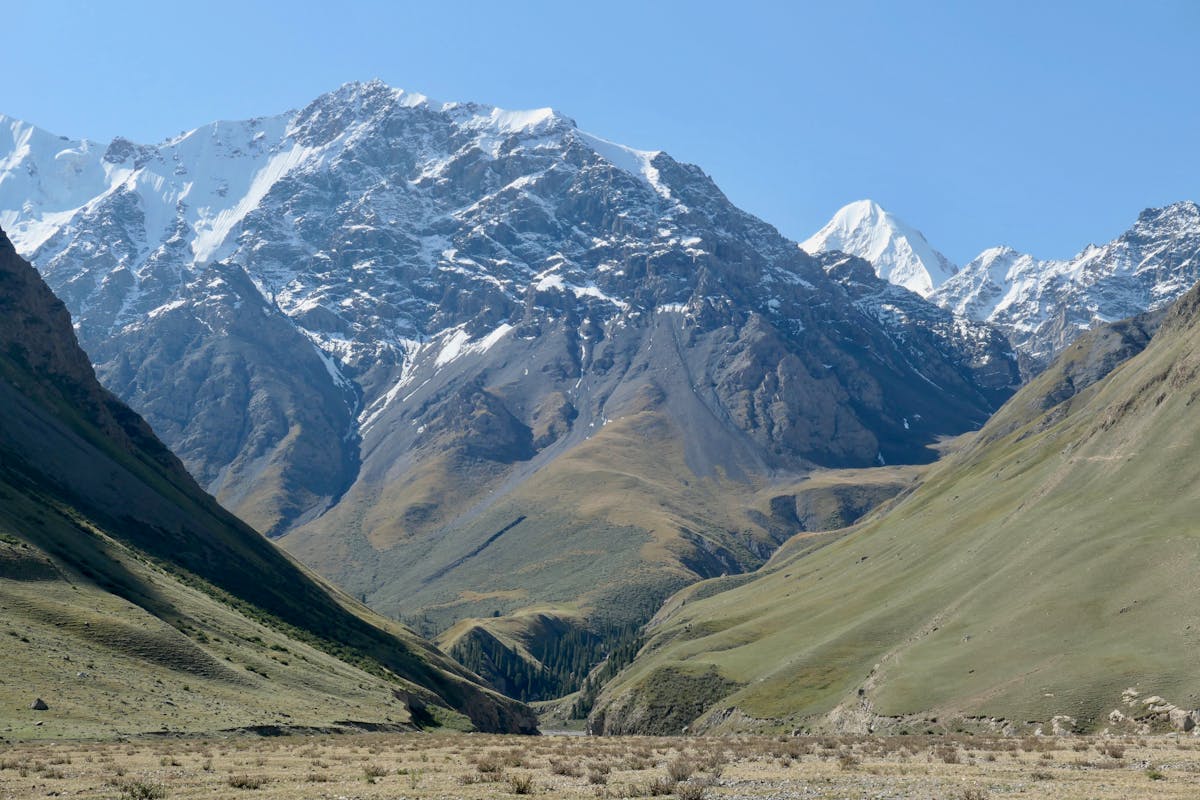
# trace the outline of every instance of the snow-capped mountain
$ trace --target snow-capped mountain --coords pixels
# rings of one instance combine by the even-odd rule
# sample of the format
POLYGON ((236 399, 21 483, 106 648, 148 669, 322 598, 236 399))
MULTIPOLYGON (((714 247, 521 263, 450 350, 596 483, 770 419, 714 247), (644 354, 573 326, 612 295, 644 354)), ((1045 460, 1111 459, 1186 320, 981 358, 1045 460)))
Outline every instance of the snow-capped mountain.
POLYGON ((1010 339, 1027 373, 1040 370, 1081 332, 1102 324, 1166 306, 1200 279, 1200 210, 1192 201, 1144 211, 1131 229, 1106 246, 1090 245, 1071 260, 1045 260, 1004 247, 989 248, 959 270, 925 240, 923 235, 867 199, 844 206, 823 229, 800 245, 809 253, 843 251, 870 261, 879 276, 915 292, 959 316, 996 326, 1010 339))
POLYGON ((1200 208, 1193 202, 1180 202, 1165 207, 1143 211, 1131 229, 1104 246, 1090 245, 1070 260, 1041 260, 1005 247, 988 249, 933 292, 930 299, 959 315, 997 326, 1007 334, 1031 371, 1039 370, 1086 329, 1168 305, 1200 279, 1200 208))
POLYGON ((826 225, 799 246, 810 254, 840 251, 860 257, 871 263, 879 277, 926 297, 958 271, 956 266, 930 245, 921 232, 905 223, 870 200, 861 200, 847 205, 840 209, 826 225))
POLYGON ((297 111, 240 122, 213 123, 152 147, 118 139, 107 145, 61 138, 9 119, 0 124, 0 221, 73 312, 78 335, 104 383, 138 410, 220 501, 380 608, 436 609, 444 621, 555 601, 632 616, 645 600, 687 576, 717 574, 756 565, 775 545, 745 498, 778 477, 816 466, 928 460, 933 439, 978 425, 1012 391, 1019 376, 1002 337, 876 278, 864 261, 840 255, 812 259, 770 226, 734 207, 699 168, 592 136, 550 108, 516 113, 477 104, 443 103, 373 82, 346 85, 297 111), (715 497, 731 497, 708 515, 696 510, 715 497))

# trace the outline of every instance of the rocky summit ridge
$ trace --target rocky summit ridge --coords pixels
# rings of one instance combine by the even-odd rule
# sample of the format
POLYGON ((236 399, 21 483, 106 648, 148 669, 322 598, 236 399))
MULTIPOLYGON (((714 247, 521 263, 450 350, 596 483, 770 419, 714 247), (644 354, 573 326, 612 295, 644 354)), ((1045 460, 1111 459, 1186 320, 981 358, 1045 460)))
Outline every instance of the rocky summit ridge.
POLYGON ((1044 260, 1003 247, 986 250, 935 291, 931 298, 941 306, 977 321, 985 321, 1005 331, 1031 369, 1038 370, 1046 365, 1084 330, 1169 306, 1200 279, 1200 206, 1189 200, 1142 211, 1130 229, 1105 245, 1088 245, 1070 260, 1044 260))

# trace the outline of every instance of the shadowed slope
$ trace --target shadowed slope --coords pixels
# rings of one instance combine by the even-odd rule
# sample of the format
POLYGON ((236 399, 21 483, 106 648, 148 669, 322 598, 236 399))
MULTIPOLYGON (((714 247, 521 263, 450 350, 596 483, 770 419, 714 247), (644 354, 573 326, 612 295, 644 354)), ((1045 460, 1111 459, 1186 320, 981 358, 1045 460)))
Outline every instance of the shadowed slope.
MULTIPOLYGON (((388 685, 470 718, 478 727, 495 730, 531 729, 526 709, 477 687, 471 676, 419 637, 374 615, 323 584, 207 496, 139 418, 97 384, 87 359, 75 342, 65 308, 0 233, 0 488, 5 500, 0 510, 8 568, 0 581, 10 624, 55 618, 85 620, 97 609, 107 609, 113 624, 145 628, 151 637, 143 653, 134 644, 122 651, 123 636, 110 637, 132 687, 152 682, 150 663, 187 673, 191 664, 213 680, 237 687, 248 679, 219 664, 228 650, 212 650, 196 631, 221 630, 220 640, 228 642, 232 630, 270 632, 246 634, 263 642, 269 634, 278 646, 310 653, 304 660, 353 677, 354 685, 388 695, 388 685), (24 577, 30 569, 53 587, 30 595, 24 577)), ((16 672, 38 653, 19 644, 19 637, 4 637, 5 661, 16 672)), ((273 718, 253 693, 232 690, 249 721, 273 718)), ((326 694, 316 702, 331 723, 341 695, 359 690, 326 682, 326 694)), ((399 702, 393 715, 407 720, 410 712, 399 702)), ((140 728, 138 719, 125 719, 121 724, 140 728)), ((295 667, 315 676, 318 666, 295 667)))

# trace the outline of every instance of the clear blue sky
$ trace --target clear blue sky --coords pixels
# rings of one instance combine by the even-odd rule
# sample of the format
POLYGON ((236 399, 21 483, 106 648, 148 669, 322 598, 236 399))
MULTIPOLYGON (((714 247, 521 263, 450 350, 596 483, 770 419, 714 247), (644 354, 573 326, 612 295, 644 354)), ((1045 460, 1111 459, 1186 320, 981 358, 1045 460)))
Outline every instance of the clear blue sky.
POLYGON ((590 132, 643 149, 662 149, 704 168, 736 203, 802 240, 844 203, 869 196, 923 231, 934 245, 960 264, 985 247, 1003 243, 1046 257, 1067 257, 1090 241, 1106 241, 1126 228, 1142 208, 1200 195, 1200 1, 1001 2, 897 0, 893 2, 519 2, 328 2, 82 2, 2 0, 0 111, 63 134, 106 140, 117 134, 148 143, 215 119, 240 119, 294 108, 347 81, 374 78, 442 100, 472 100, 512 108, 554 106, 590 132))

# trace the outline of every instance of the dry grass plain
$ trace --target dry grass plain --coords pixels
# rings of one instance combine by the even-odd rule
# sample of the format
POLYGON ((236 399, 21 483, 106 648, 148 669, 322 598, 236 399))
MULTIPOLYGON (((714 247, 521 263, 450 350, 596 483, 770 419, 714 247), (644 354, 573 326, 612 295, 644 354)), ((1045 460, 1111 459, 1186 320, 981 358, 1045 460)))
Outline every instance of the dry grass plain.
POLYGON ((593 738, 561 736, 526 738, 463 734, 365 734, 352 736, 149 740, 96 743, 66 742, 5 743, 0 754, 0 798, 64 797, 139 800, 198 798, 350 800, 452 798, 477 799, 531 795, 555 798, 673 797, 682 800, 734 798, 840 798, 964 800, 1017 797, 1091 800, 1200 797, 1200 739, 1190 737, 1100 738, 869 737, 593 738))

